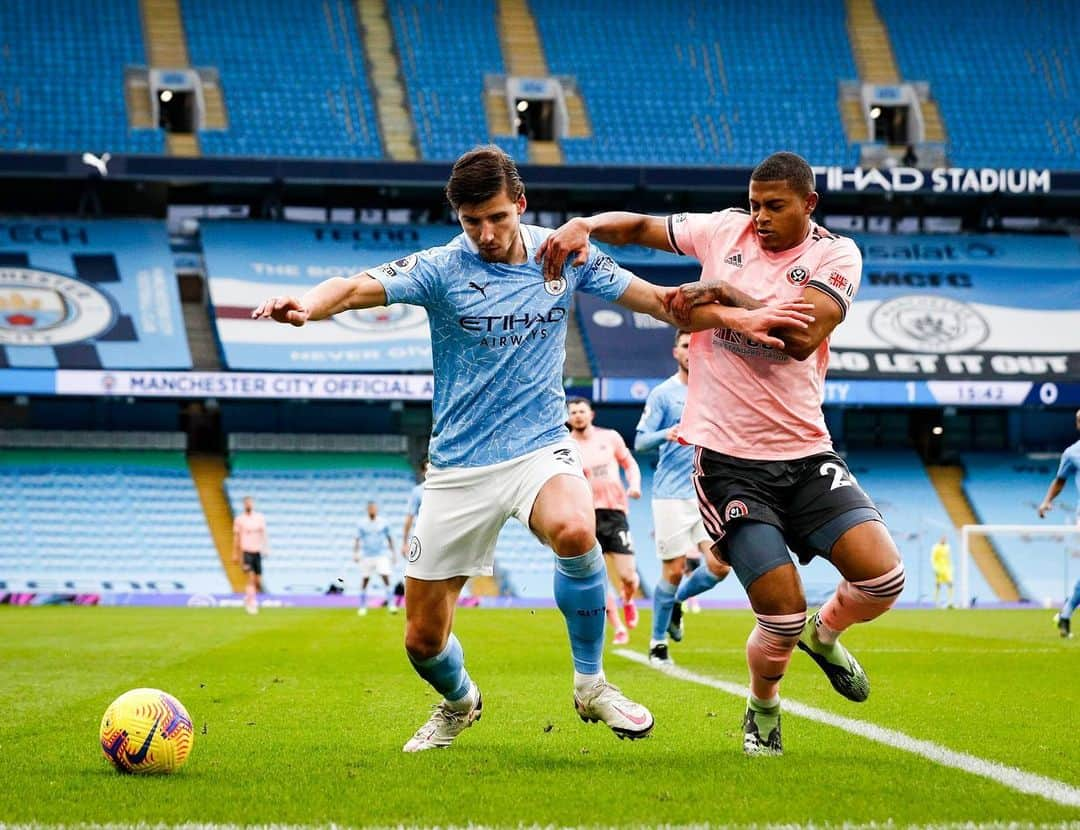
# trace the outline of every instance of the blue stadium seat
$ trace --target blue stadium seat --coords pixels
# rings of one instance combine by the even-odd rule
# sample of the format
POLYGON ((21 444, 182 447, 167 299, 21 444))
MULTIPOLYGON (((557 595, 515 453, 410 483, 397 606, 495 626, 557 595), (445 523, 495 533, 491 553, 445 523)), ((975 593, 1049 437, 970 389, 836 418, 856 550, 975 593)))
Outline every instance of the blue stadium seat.
POLYGON ((47 3, 13 2, 0 4, 0 37, 4 46, 0 64, 0 149, 19 151, 79 151, 161 154, 164 149, 164 134, 158 129, 128 129, 124 91, 124 66, 146 64, 138 0, 51 0, 47 3))
POLYGON ((199 499, 180 452, 168 465, 143 464, 103 451, 70 452, 72 460, 0 465, 0 489, 9 519, 0 548, 0 578, 12 587, 34 581, 73 582, 97 593, 104 582, 112 582, 120 592, 165 591, 176 581, 188 592, 230 592, 230 587, 208 529, 199 499))
MULTIPOLYGON (((1071 485, 1058 500, 1054 512, 1043 523, 1038 520, 1036 510, 1057 470, 1058 457, 1033 456, 1005 453, 968 453, 962 457, 965 473, 964 489, 982 524, 1046 525, 1073 523, 1076 509, 1071 485)), ((1080 538, 1036 536, 1030 537, 1000 534, 989 537, 1017 582, 1024 598, 1042 604, 1059 604, 1080 575, 1080 565, 1075 560, 1080 551, 1080 538)))
POLYGON ((799 5, 776 0, 751 4, 702 0, 633 0, 620 4, 615 14, 610 6, 562 0, 531 0, 551 72, 577 77, 592 125, 593 138, 564 138, 561 143, 567 163, 706 165, 754 165, 771 152, 786 149, 802 153, 815 164, 846 164, 851 157, 839 114, 837 80, 857 77, 845 28, 846 12, 841 1, 799 5), (812 71, 808 71, 806 55, 814 55, 812 71), (582 34, 604 32, 603 38, 582 34))
POLYGON ((934 0, 878 0, 879 11, 888 28, 899 68, 906 79, 928 81, 947 128, 949 161, 961 167, 1044 167, 1054 169, 1076 169, 1080 161, 1080 63, 1075 55, 1080 38, 1080 9, 1070 0, 1040 0, 1019 4, 1006 0, 954 0, 945 4, 934 0))
POLYGON ((218 68, 229 116, 229 128, 224 131, 200 130, 199 139, 203 155, 345 158, 381 158, 382 152, 378 123, 366 73, 365 58, 353 5, 345 0, 328 0, 315 6, 296 0, 236 0, 225 4, 212 0, 182 0, 181 6, 191 63, 218 68))

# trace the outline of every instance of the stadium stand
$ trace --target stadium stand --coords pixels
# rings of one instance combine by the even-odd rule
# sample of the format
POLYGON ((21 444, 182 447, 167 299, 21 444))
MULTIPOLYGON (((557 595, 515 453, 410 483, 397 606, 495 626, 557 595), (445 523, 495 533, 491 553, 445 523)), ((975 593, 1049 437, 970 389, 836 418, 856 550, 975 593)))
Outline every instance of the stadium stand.
POLYGON ((967 0, 945 3, 934 0, 878 0, 878 8, 887 24, 898 63, 906 80, 928 80, 949 130, 949 156, 954 165, 976 167, 1045 167, 1053 169, 1075 169, 1080 160, 1080 64, 1075 53, 1080 37, 1080 17, 1076 4, 1065 0, 1039 0, 1021 5, 1007 0, 967 0))
MULTIPOLYGON (((1058 457, 1032 456, 1016 453, 968 453, 961 456, 966 475, 964 488, 980 522, 984 524, 1005 524, 1028 525, 1041 524, 1035 512, 1057 470, 1058 457)), ((1058 604, 1080 576, 1080 564, 1073 560, 1080 554, 1076 537, 1031 537, 997 534, 989 537, 1020 587, 1024 598, 1042 604, 1058 604)), ((1071 483, 1045 522, 1046 526, 1074 523, 1076 508, 1071 483)))
POLYGON ((382 148, 354 6, 346 0, 325 0, 317 6, 295 0, 236 0, 227 4, 209 0, 182 0, 183 21, 192 65, 217 67, 229 108, 230 124, 228 130, 201 130, 198 135, 203 155, 350 158, 381 158, 382 148))
POLYGON ((62 593, 115 591, 121 593, 228 592, 230 588, 213 544, 181 450, 63 450, 6 448, 0 457, 0 500, 5 506, 5 532, 0 538, 0 578, 6 590, 38 590, 62 593))
MULTIPOLYGON (((496 28, 496 3, 492 0, 410 0, 388 5, 421 154, 426 160, 452 160, 471 147, 486 142, 489 135, 483 99, 485 74, 505 74, 505 67, 496 28)), ((528 159, 527 142, 524 138, 500 138, 497 143, 520 162, 528 159)))
POLYGON ((590 115, 594 138, 560 140, 567 163, 695 165, 753 165, 778 148, 792 149, 821 165, 851 164, 855 157, 845 138, 838 109, 836 80, 858 77, 845 30, 845 6, 840 1, 801 6, 777 0, 755 4, 717 3, 704 0, 635 0, 617 6, 561 0, 531 0, 551 72, 575 77, 590 115), (807 54, 814 55, 813 71, 808 71, 807 54))
POLYGON ((269 554, 264 565, 264 586, 272 593, 324 593, 337 577, 344 575, 350 592, 356 592, 358 578, 351 556, 358 522, 365 514, 366 502, 375 499, 395 538, 395 549, 401 544, 400 535, 409 493, 415 482, 413 471, 403 456, 391 453, 236 451, 230 457, 232 471, 224 485, 235 516, 242 512, 244 496, 252 496, 257 510, 266 516, 269 554))
POLYGON ((128 129, 124 95, 124 67, 146 63, 141 31, 138 0, 51 0, 47 3, 11 2, 0 5, 0 149, 13 150, 162 154, 165 139, 160 129, 128 129))
MULTIPOLYGON (((930 549, 942 535, 946 536, 952 551, 957 591, 959 587, 960 561, 959 536, 948 516, 917 454, 911 450, 879 451, 860 450, 849 454, 846 461, 862 487, 870 494, 881 511, 905 563, 907 581, 901 602, 928 602, 933 600, 934 576, 930 563, 930 549)), ((997 599, 977 569, 972 567, 969 578, 971 596, 979 603, 993 602, 997 599)))

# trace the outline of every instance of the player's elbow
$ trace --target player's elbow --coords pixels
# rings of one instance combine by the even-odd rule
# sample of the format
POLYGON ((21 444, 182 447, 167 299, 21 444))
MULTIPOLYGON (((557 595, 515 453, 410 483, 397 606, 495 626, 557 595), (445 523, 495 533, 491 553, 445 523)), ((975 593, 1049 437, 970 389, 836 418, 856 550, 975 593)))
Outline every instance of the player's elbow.
POLYGON ((784 352, 793 359, 801 362, 806 360, 816 353, 822 341, 821 338, 813 337, 801 332, 786 332, 783 337, 785 345, 784 352))

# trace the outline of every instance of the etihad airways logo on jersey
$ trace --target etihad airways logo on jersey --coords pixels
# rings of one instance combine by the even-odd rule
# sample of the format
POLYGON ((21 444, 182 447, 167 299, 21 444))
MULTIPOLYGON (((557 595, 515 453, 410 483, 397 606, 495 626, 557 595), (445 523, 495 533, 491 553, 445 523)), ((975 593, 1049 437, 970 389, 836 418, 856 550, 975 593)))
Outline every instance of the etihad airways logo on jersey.
POLYGON ((565 308, 556 306, 545 312, 533 313, 526 312, 503 315, 466 316, 459 318, 459 324, 466 331, 483 334, 477 345, 489 347, 520 346, 530 341, 546 339, 550 333, 547 326, 561 323, 565 319, 567 312, 565 308))

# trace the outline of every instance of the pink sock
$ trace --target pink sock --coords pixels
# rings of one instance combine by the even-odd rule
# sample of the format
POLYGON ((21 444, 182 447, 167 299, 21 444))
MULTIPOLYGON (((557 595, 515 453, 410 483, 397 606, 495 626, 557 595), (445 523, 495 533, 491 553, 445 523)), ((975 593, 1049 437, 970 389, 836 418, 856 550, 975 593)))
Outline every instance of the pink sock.
POLYGON ((756 615, 758 621, 747 640, 747 662, 750 672, 751 695, 762 701, 774 699, 778 693, 778 687, 806 621, 806 612, 784 615, 756 615))
POLYGON ((845 580, 840 583, 832 597, 827 600, 818 613, 819 622, 832 633, 839 634, 855 623, 871 621, 886 612, 896 601, 903 589, 905 580, 903 563, 901 563, 881 576, 853 583, 845 580))

